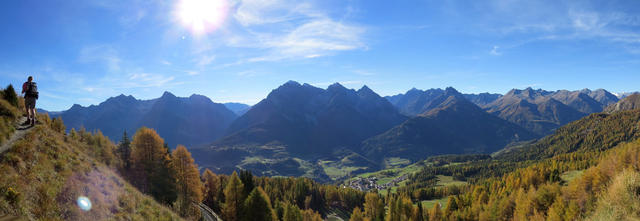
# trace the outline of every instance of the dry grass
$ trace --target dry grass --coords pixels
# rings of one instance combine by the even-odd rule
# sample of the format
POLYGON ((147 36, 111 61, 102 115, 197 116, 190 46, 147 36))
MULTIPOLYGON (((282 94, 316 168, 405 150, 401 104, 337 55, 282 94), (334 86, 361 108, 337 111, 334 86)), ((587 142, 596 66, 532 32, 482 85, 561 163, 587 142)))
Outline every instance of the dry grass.
POLYGON ((629 169, 627 169, 615 177, 607 189, 600 198, 597 203, 597 206, 595 211, 589 220, 640 220, 640 173, 629 169))
POLYGON ((149 197, 142 194, 121 178, 109 168, 84 152, 91 149, 85 144, 68 138, 64 135, 49 128, 50 119, 43 114, 40 119, 44 123, 29 131, 25 138, 15 143, 12 149, 6 152, 0 159, 0 170, 2 174, 0 178, 0 214, 8 214, 33 220, 181 220, 178 216, 149 197), (87 196, 93 204, 91 211, 83 211, 76 204, 76 199, 81 196, 87 196))

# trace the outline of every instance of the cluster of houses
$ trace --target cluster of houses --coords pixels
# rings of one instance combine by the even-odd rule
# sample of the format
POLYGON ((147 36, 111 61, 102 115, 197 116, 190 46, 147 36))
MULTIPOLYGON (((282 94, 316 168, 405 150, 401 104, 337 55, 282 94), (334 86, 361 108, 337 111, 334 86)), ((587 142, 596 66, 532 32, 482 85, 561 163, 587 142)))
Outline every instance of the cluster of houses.
POLYGON ((405 181, 408 177, 405 173, 405 175, 398 177, 387 183, 383 184, 377 184, 378 178, 374 176, 365 178, 361 178, 359 177, 355 179, 351 180, 345 185, 343 185, 343 188, 350 187, 348 188, 356 189, 362 191, 368 191, 373 189, 382 190, 388 189, 395 186, 400 182, 405 181))

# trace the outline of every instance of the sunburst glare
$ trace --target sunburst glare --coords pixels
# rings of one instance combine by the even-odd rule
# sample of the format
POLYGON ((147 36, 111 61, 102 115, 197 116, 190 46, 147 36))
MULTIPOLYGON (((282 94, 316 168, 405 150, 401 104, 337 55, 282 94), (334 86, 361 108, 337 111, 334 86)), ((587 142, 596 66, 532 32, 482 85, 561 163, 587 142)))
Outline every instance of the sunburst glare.
POLYGON ((227 0, 179 0, 176 6, 176 15, 181 24, 191 31, 194 35, 202 35, 218 29, 222 24, 227 16, 228 4, 227 0))

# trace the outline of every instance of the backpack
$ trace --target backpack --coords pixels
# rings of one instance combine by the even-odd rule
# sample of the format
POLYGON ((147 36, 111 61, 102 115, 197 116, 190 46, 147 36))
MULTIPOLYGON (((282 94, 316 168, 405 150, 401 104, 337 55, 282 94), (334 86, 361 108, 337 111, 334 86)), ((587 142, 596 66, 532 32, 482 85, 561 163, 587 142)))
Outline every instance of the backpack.
POLYGON ((37 99, 39 98, 39 94, 37 90, 37 84, 34 82, 30 82, 32 83, 28 83, 26 94, 26 96, 32 97, 37 99))

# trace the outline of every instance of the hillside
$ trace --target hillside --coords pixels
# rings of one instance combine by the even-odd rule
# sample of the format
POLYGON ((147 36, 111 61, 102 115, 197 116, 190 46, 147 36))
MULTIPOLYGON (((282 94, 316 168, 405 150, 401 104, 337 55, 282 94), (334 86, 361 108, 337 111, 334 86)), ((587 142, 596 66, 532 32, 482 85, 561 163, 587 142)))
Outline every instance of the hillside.
POLYGON ((368 158, 380 160, 386 158, 397 157, 409 159, 413 162, 424 159, 429 156, 445 154, 488 153, 501 149, 509 143, 536 138, 536 135, 516 125, 489 114, 474 104, 465 99, 463 95, 451 88, 447 88, 444 94, 434 99, 432 103, 435 107, 422 115, 412 118, 382 134, 364 141, 362 150, 368 158))
POLYGON ((619 101, 619 102, 612 104, 606 108, 605 112, 612 113, 620 111, 637 109, 640 108, 640 94, 636 93, 633 94, 628 96, 619 101))
MULTIPOLYGON (((62 133, 64 129, 60 121, 51 120, 45 115, 40 115, 39 119, 43 124, 30 129, 25 133, 25 137, 10 145, 11 147, 7 152, 0 154, 0 170, 2 174, 0 178, 0 216, 4 214, 30 220, 103 220, 107 219, 128 220, 180 220, 181 218, 168 209, 141 193, 113 171, 114 156, 102 155, 98 150, 105 148, 109 148, 110 142, 104 138, 94 137, 84 137, 93 141, 88 142, 71 139, 62 133), (84 211, 78 206, 77 201, 81 196, 87 197, 91 202, 92 207, 89 212, 84 211), (104 160, 98 160, 94 157, 99 157, 104 160)), ((14 121, 15 117, 1 113, 3 121, 14 121)))
POLYGON ((623 142, 628 142, 640 138, 640 109, 625 111, 610 114, 602 113, 592 114, 587 117, 571 123, 558 129, 552 134, 534 143, 510 148, 499 153, 495 158, 508 161, 518 161, 549 158, 558 154, 576 152, 582 152, 609 149, 623 142))
POLYGON ((138 128, 144 126, 156 129, 166 140, 170 147, 179 144, 192 146, 211 142, 223 135, 224 131, 237 116, 222 104, 215 103, 205 96, 199 95, 193 95, 187 98, 180 98, 166 91, 160 98, 149 100, 138 100, 132 96, 122 95, 110 98, 98 105, 92 105, 86 108, 76 104, 68 110, 58 113, 51 113, 52 117, 61 117, 68 127, 77 129, 84 128, 89 131, 100 130, 113 141, 120 141, 125 130, 130 134, 138 128))

